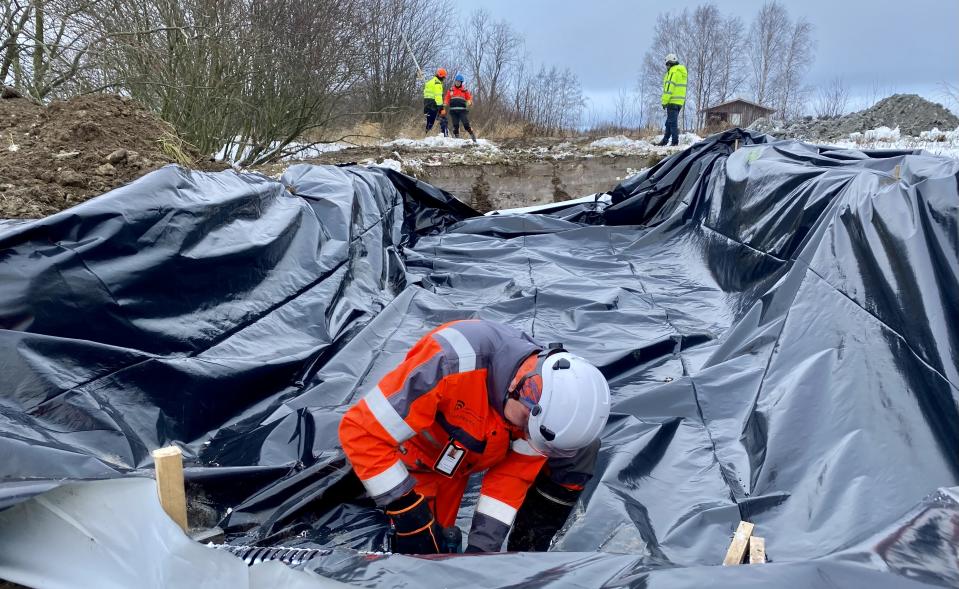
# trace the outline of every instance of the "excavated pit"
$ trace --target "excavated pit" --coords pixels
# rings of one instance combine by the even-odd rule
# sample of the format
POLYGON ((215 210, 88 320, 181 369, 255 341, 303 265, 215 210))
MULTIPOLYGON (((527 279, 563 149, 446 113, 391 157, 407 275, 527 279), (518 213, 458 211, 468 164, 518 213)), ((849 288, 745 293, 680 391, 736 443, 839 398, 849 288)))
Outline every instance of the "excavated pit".
POLYGON ((472 164, 456 164, 424 167, 414 172, 417 177, 449 192, 482 212, 500 209, 553 203, 608 190, 626 177, 629 170, 637 171, 654 165, 662 157, 655 154, 642 155, 581 157, 550 161, 532 161, 512 163, 472 164))

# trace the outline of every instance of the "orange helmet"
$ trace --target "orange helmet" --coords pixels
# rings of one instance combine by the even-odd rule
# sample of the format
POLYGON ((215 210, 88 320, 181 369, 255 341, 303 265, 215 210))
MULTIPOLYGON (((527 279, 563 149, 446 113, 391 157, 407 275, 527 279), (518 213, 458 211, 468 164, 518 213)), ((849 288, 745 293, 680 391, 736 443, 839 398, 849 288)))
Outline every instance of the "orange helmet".
POLYGON ((447 76, 447 72, 445 68, 438 68, 436 72, 436 76, 441 79, 446 77, 447 76))

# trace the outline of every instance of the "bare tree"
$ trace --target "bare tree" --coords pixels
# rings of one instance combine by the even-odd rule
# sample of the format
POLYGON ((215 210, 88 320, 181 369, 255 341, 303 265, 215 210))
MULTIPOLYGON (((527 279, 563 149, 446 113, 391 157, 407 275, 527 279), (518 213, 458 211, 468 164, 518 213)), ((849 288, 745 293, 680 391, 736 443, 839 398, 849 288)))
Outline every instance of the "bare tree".
POLYGON ((255 83, 251 74, 252 55, 264 45, 256 41, 251 29, 255 20, 252 7, 239 0, 108 0, 94 14, 97 36, 105 40, 98 49, 100 89, 127 93, 171 123, 202 151, 211 153, 232 137, 230 125, 236 114, 245 111, 253 117, 258 106, 246 100, 255 83))
POLYGON ((482 8, 471 13, 461 26, 457 36, 460 40, 461 54, 461 59, 471 80, 471 85, 478 101, 483 102, 485 90, 485 82, 484 77, 489 51, 489 42, 493 25, 490 13, 482 8))
POLYGON ((664 58, 666 53, 676 53, 687 68, 688 76, 685 112, 692 113, 693 125, 698 128, 705 126, 705 110, 713 104, 731 98, 740 88, 745 78, 742 57, 744 40, 742 23, 737 17, 724 17, 714 4, 702 4, 691 12, 686 10, 677 14, 660 14, 655 25, 653 46, 646 52, 640 74, 640 82, 645 108, 654 113, 660 104, 662 80, 665 73, 664 58))
POLYGON ((787 118, 801 114, 808 92, 804 79, 814 58, 815 43, 812 36, 813 26, 802 17, 792 22, 786 7, 775 0, 764 4, 751 25, 748 46, 754 95, 757 102, 774 106, 780 118, 787 118))
POLYGON ((714 61, 718 73, 710 97, 712 103, 716 104, 724 102, 734 97, 741 89, 747 77, 745 57, 744 59, 746 40, 743 22, 737 17, 732 16, 725 19, 716 34, 718 39, 714 61))
POLYGON ((825 86, 820 88, 814 107, 814 112, 817 117, 824 118, 833 118, 847 113, 849 94, 843 77, 836 77, 825 86))
POLYGON ((617 93, 614 103, 614 112, 613 123, 618 127, 625 130, 639 128, 642 124, 642 115, 640 109, 640 101, 635 91, 622 88, 617 93))
POLYGON ((11 78, 11 72, 14 64, 18 62, 27 26, 33 15, 33 8, 31 2, 24 0, 1 0, 0 5, 0 55, 0 83, 13 85, 17 85, 18 80, 11 78))
POLYGON ((596 105, 591 106, 585 114, 581 123, 582 127, 590 134, 600 134, 607 135, 632 133, 642 127, 642 117, 638 90, 622 88, 617 91, 610 108, 602 108, 596 105))
POLYGON ((347 88, 354 80, 358 69, 355 40, 357 0, 257 0, 105 0, 89 13, 97 39, 95 76, 103 88, 128 94, 157 112, 203 152, 212 153, 222 148, 242 165, 263 162, 289 152, 294 141, 312 129, 329 126, 341 105, 347 88))
POLYGON ((356 99, 364 108, 353 109, 359 119, 362 112, 374 113, 384 123, 394 123, 400 111, 408 113, 416 110, 423 77, 429 77, 440 64, 440 58, 447 37, 444 33, 452 19, 452 8, 447 0, 361 0, 354 13, 359 20, 355 38, 351 45, 357 48, 363 67, 357 72, 359 80, 356 99), (414 56, 425 71, 417 72, 414 56), (412 48, 412 55, 407 46, 407 41, 412 48))
POLYGON ((483 75, 486 85, 485 99, 491 108, 495 108, 501 104, 505 90, 507 72, 517 64, 523 44, 522 39, 505 20, 493 23, 489 41, 489 57, 486 61, 486 67, 483 75))
POLYGON ((461 41, 461 53, 459 58, 464 64, 469 77, 475 103, 481 117, 501 115, 499 111, 504 105, 504 98, 508 88, 509 73, 518 65, 523 43, 522 39, 505 20, 494 21, 486 10, 480 9, 473 12, 461 26, 457 36, 461 41))
POLYGON ((243 98, 244 102, 258 106, 253 112, 234 114, 229 137, 241 137, 241 145, 248 148, 241 162, 251 164, 264 162, 283 154, 292 142, 310 130, 329 126, 336 114, 336 110, 357 69, 352 62, 351 43, 355 33, 350 20, 357 3, 350 0, 317 0, 307 3, 296 0, 258 0, 249 5, 253 8, 251 27, 255 49, 249 57, 249 90, 243 98), (290 31, 281 38, 265 32, 278 30, 290 31))
POLYGON ((654 26, 652 45, 645 55, 639 73, 640 94, 645 110, 658 108, 664 70, 663 57, 668 53, 676 53, 689 71, 685 112, 693 115, 693 123, 698 129, 705 126, 705 111, 709 106, 735 98, 747 80, 751 81, 753 95, 757 102, 774 106, 781 116, 797 114, 805 104, 808 90, 803 80, 813 60, 814 46, 812 27, 804 18, 792 21, 784 5, 774 0, 763 5, 752 22, 747 37, 743 22, 735 16, 724 16, 715 5, 708 3, 677 13, 660 13, 654 26))
POLYGON ((533 75, 525 75, 517 82, 513 103, 516 114, 537 133, 548 135, 564 132, 579 126, 586 103, 579 80, 569 68, 561 70, 555 66, 549 68, 544 65, 533 75))
POLYGON ((36 100, 43 100, 49 97, 70 95, 79 91, 78 85, 82 73, 90 64, 87 54, 98 40, 92 33, 87 16, 101 0, 32 0, 28 2, 5 0, 0 3, 2 13, 0 25, 3 30, 0 54, 0 80, 11 83, 36 100))
POLYGON ((644 110, 649 113, 647 120, 651 121, 662 113, 661 102, 663 87, 663 80, 666 70, 664 59, 667 53, 676 53, 682 61, 685 57, 683 52, 686 46, 680 32, 685 30, 685 14, 660 13, 657 18, 654 28, 653 42, 644 55, 639 78, 640 95, 644 110))
POLYGON ((941 94, 944 96, 947 107, 955 113, 959 114, 959 85, 950 82, 942 81, 939 85, 941 94))
POLYGON ((685 10, 681 17, 684 24, 685 33, 680 36, 688 72, 687 103, 692 105, 695 114, 694 123, 696 128, 705 127, 705 109, 709 106, 710 101, 718 92, 718 88, 729 83, 720 80, 725 72, 718 58, 722 53, 723 31, 725 21, 714 4, 699 5, 690 15, 685 10))
POLYGON ((777 76, 775 80, 778 98, 778 108, 780 115, 783 119, 793 118, 800 115, 808 93, 808 89, 805 85, 803 80, 813 60, 814 44, 812 37, 812 25, 802 17, 790 26, 787 41, 777 76))
POLYGON ((784 6, 775 1, 764 3, 751 25, 749 35, 750 41, 748 51, 754 95, 757 102, 764 105, 774 98, 774 84, 786 46, 789 23, 788 14, 784 6))

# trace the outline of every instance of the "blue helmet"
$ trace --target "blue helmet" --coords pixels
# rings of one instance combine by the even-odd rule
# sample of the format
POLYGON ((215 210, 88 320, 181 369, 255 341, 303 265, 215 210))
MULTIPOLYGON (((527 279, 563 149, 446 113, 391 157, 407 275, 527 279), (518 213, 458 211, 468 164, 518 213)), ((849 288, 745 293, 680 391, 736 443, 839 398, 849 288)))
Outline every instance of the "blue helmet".
POLYGON ((455 75, 454 80, 455 82, 459 82, 463 83, 465 82, 465 78, 463 74, 459 73, 455 75))

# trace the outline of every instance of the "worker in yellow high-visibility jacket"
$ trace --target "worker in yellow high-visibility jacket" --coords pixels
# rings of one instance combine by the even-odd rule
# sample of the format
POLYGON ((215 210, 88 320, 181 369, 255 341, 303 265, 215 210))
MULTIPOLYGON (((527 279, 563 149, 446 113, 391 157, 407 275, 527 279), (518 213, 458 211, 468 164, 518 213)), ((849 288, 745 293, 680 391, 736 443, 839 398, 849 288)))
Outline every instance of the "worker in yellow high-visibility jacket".
POLYGON ((436 72, 436 76, 432 78, 425 83, 423 92, 424 102, 424 112, 426 120, 426 134, 429 134, 437 117, 440 119, 440 128, 443 136, 448 136, 448 129, 444 99, 444 81, 448 72, 443 68, 439 68, 436 72))
POLYGON ((666 66, 667 70, 663 82, 663 91, 661 101, 662 106, 666 113, 665 133, 659 145, 664 146, 668 143, 673 146, 678 145, 679 134, 678 121, 679 114, 685 103, 687 80, 687 71, 685 66, 679 63, 678 58, 673 52, 666 56, 666 66))

